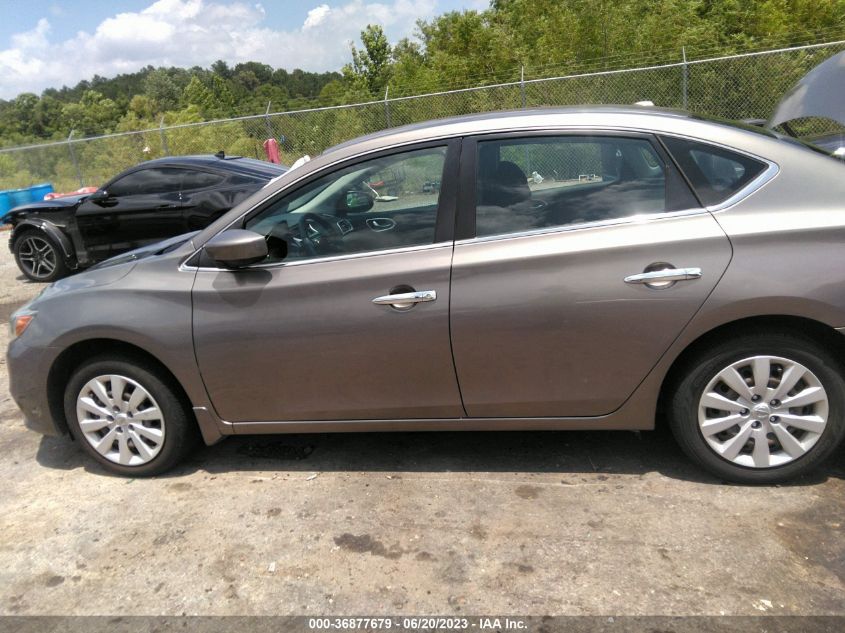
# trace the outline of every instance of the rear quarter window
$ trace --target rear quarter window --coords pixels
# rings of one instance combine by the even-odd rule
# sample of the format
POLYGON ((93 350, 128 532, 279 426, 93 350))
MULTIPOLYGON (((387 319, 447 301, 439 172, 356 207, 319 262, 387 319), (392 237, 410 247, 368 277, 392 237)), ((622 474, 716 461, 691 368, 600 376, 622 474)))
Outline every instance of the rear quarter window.
POLYGON ((705 206, 717 205, 727 200, 740 191, 759 176, 767 167, 766 163, 724 148, 689 140, 672 137, 662 137, 662 140, 688 179, 701 202, 705 206))

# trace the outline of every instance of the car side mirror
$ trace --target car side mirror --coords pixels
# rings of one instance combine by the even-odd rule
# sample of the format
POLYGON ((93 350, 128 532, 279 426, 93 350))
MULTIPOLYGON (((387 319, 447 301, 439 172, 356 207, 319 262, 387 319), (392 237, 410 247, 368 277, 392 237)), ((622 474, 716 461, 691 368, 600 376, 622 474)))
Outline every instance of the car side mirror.
POLYGON ((203 249, 214 261, 227 268, 241 268, 264 260, 268 254, 268 247, 264 236, 248 230, 238 229, 231 229, 215 236, 204 245, 203 249))
POLYGON ((338 212, 342 215, 349 213, 362 213, 370 210, 374 206, 375 198, 368 192, 360 190, 348 190, 342 195, 338 201, 337 208, 338 212))
POLYGON ((88 200, 98 204, 107 200, 111 197, 109 193, 105 190, 100 189, 92 193, 88 196, 88 200))

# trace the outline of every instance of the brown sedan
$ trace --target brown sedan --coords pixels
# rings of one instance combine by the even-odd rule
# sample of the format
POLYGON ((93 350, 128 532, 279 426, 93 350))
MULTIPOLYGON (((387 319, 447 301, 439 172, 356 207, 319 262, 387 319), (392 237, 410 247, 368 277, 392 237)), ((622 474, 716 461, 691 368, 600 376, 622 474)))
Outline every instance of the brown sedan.
POLYGON ((652 429, 659 417, 667 418, 684 452, 719 477, 742 482, 779 482, 817 466, 834 451, 845 433, 845 274, 845 166, 839 161, 771 133, 647 107, 594 107, 500 113, 445 120, 392 130, 343 144, 286 173, 201 232, 115 258, 75 277, 57 282, 13 316, 9 361, 11 389, 31 428, 46 434, 71 433, 85 451, 111 471, 134 476, 157 474, 176 464, 200 434, 209 445, 230 434, 413 430, 652 429))

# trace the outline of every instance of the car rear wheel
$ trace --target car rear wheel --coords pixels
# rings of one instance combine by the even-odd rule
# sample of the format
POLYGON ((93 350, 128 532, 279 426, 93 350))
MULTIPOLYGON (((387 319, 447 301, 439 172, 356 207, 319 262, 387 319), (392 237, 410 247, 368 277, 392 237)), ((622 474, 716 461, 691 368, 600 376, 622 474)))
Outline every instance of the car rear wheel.
POLYGON ((67 275, 69 271, 59 248, 52 239, 43 232, 38 230, 27 230, 16 237, 13 246, 13 250, 18 267, 28 279, 38 282, 51 282, 67 275))
POLYGON ((670 422, 675 436, 682 449, 696 462, 721 479, 742 483, 776 483, 809 472, 820 465, 837 447, 845 434, 845 383, 840 365, 834 356, 810 339, 778 334, 759 334, 728 340, 711 348, 692 362, 672 395, 669 405, 670 422))
POLYGON ((64 409, 71 431, 84 450, 109 471, 118 474, 139 477, 156 475, 164 472, 180 461, 196 445, 197 429, 189 409, 174 389, 153 366, 133 360, 98 358, 85 363, 73 373, 65 392, 64 409))

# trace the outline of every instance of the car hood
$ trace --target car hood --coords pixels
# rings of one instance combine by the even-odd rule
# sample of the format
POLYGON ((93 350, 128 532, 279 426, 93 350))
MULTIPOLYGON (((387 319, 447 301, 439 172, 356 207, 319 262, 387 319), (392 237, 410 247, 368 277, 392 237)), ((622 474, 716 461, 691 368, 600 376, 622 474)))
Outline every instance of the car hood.
POLYGON ((830 119, 845 127, 845 50, 821 63, 805 75, 784 97, 778 105, 767 124, 769 128, 800 118, 811 117, 821 117, 830 119))
POLYGON ((74 292, 84 291, 97 287, 112 284, 124 278, 134 269, 137 262, 142 259, 174 250, 190 241, 200 231, 195 231, 137 249, 104 261, 81 272, 59 280, 47 286, 31 301, 20 309, 38 309, 39 305, 58 295, 74 292))
POLYGON ((23 210, 34 209, 40 210, 55 208, 66 208, 76 206, 91 194, 79 194, 77 195, 67 196, 46 200, 29 203, 12 209, 11 212, 23 210))
POLYGON ((183 234, 130 251, 105 260, 91 267, 89 271, 99 270, 137 261, 152 256, 173 250, 186 243, 201 231, 195 231, 189 233, 183 234))
POLYGON ((9 210, 4 216, 0 217, 0 224, 7 223, 11 218, 33 212, 41 212, 55 210, 65 210, 75 207, 90 194, 78 194, 80 195, 67 196, 50 200, 33 202, 18 206, 9 210))

